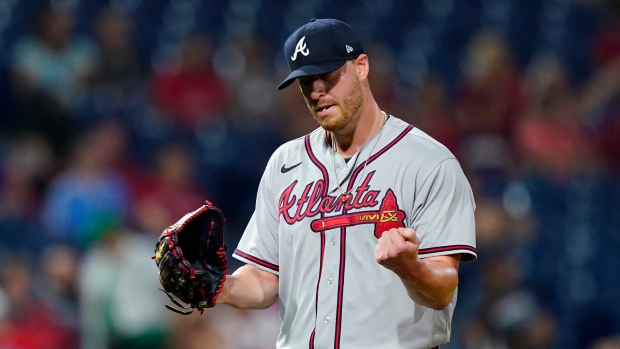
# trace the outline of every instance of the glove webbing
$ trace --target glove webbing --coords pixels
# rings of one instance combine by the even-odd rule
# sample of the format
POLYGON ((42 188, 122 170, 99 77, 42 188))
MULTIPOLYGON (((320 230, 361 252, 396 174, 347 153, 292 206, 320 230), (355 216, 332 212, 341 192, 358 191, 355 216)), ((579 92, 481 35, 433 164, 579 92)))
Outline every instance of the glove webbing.
POLYGON ((194 309, 198 309, 198 310, 202 316, 204 310, 205 309, 201 307, 199 308, 192 308, 191 306, 187 306, 183 304, 176 299, 175 300, 174 296, 164 290, 160 288, 157 288, 161 291, 168 297, 170 301, 174 303, 177 306, 183 309, 183 310, 178 309, 173 307, 168 304, 165 304, 165 307, 170 310, 176 313, 183 315, 189 315, 193 313, 194 309))

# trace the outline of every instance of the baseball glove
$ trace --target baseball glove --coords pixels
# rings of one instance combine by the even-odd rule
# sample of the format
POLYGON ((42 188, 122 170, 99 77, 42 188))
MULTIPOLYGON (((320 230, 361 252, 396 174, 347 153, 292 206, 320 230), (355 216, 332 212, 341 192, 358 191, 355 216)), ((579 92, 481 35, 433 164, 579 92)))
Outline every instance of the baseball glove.
POLYGON ((185 215, 176 223, 164 230, 155 246, 155 260, 158 268, 160 282, 166 294, 172 302, 184 310, 175 309, 169 305, 165 307, 180 314, 187 315, 197 309, 202 313, 205 308, 213 307, 222 289, 226 276, 227 269, 226 246, 223 240, 223 232, 225 219, 221 210, 217 208, 207 201, 205 205, 192 212, 185 215), (177 300, 172 295, 176 296, 177 300))

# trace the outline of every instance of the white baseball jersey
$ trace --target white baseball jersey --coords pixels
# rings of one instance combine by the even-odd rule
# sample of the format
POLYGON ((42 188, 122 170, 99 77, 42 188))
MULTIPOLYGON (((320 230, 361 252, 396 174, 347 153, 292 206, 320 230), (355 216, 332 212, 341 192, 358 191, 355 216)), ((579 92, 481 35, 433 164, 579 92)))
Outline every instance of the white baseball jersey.
POLYGON ((277 348, 331 348, 340 349, 387 348, 428 349, 449 341, 451 320, 456 301, 456 293, 449 307, 439 311, 416 304, 408 295, 402 282, 396 274, 377 263, 375 257, 376 242, 383 232, 393 227, 412 227, 420 239, 419 258, 462 253, 463 262, 476 259, 474 213, 475 205, 470 186, 454 156, 442 145, 423 132, 395 117, 389 117, 382 132, 369 141, 347 162, 336 152, 335 166, 332 150, 326 139, 326 131, 321 128, 304 137, 288 142, 275 151, 269 161, 259 186, 255 211, 233 255, 237 259, 279 276, 279 303, 282 328, 277 343, 277 348), (335 170, 343 190, 354 189, 347 203, 341 200, 335 170), (368 156, 377 138, 381 137, 373 152, 368 156), (367 170, 362 170, 368 157, 367 170))

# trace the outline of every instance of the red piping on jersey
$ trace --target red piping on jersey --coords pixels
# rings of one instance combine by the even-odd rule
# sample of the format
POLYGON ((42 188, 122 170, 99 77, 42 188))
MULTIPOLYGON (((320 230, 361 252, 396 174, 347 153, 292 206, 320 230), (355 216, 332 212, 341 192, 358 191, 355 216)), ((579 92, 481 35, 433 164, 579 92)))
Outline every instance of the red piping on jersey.
MULTIPOLYGON (((322 272, 324 259, 325 243, 325 232, 321 230, 320 238, 321 236, 321 254, 319 268, 319 272, 316 289, 315 296, 315 327, 312 331, 310 338, 309 347, 310 349, 314 349, 314 340, 316 328, 316 320, 318 316, 318 299, 320 284, 322 277, 322 272)), ((322 213, 321 216, 325 216, 322 213)))
MULTIPOLYGON (((340 347, 341 328, 344 287, 345 255, 346 250, 345 246, 346 232, 346 227, 341 227, 341 256, 340 261, 339 284, 336 320, 335 327, 336 327, 334 343, 334 349, 339 349, 340 347)), ((409 133, 409 132, 414 126, 410 125, 394 139, 375 154, 368 158, 367 163, 371 163, 391 148, 409 133)), ((366 163, 362 163, 353 171, 346 190, 350 191, 352 186, 355 182, 357 177, 364 167, 366 163)), ((343 215, 347 214, 347 210, 344 206, 342 212, 343 215)))
MULTIPOLYGON (((373 155, 368 159, 368 163, 371 163, 401 140, 401 139, 405 137, 414 126, 410 125, 393 140, 388 144, 373 155)), ((348 185, 348 191, 350 191, 352 186, 355 181, 355 179, 359 173, 359 172, 363 170, 365 163, 361 163, 355 170, 352 175, 348 185)))
POLYGON ((309 343, 309 347, 310 349, 314 349, 314 340, 316 327, 311 333, 309 343))
POLYGON ((259 265, 277 272, 279 272, 279 266, 268 262, 248 254, 238 249, 236 249, 233 253, 252 262, 259 265))
MULTIPOLYGON (((346 256, 346 227, 341 227, 341 243, 340 250, 341 254, 340 259, 340 266, 339 275, 338 292, 337 309, 335 329, 334 349, 339 349, 340 347, 341 332, 342 314, 344 287, 345 266, 346 256)), ((343 212, 347 210, 344 208, 343 212)))
MULTIPOLYGON (((318 299, 324 261, 325 243, 325 233, 324 230, 320 232, 320 241, 321 245, 320 250, 320 255, 319 272, 315 294, 315 326, 311 333, 309 343, 309 349, 314 349, 314 341, 316 329, 316 321, 318 317, 318 299)), ((329 185, 329 176, 326 168, 316 157, 312 151, 309 134, 305 138, 305 148, 308 155, 311 160, 319 169, 323 175, 325 185, 322 193, 321 194, 323 198, 327 196, 329 185)), ((320 216, 324 219, 325 214, 322 212, 320 216)))
POLYGON ((435 247, 423 249, 420 249, 418 252, 419 255, 441 252, 457 250, 466 250, 470 251, 474 253, 478 253, 477 252, 476 248, 468 245, 449 245, 447 246, 435 247))
POLYGON ((318 168, 322 173, 326 184, 325 195, 327 194, 327 191, 329 179, 328 173, 326 168, 317 158, 314 154, 311 148, 310 139, 310 135, 305 136, 305 146, 306 152, 310 159, 318 168))

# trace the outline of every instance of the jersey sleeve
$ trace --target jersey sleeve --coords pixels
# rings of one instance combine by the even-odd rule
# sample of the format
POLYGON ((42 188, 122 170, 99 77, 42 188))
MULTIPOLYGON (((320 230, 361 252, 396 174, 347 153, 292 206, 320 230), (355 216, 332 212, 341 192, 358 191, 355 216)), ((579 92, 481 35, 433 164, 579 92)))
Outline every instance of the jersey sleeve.
POLYGON ((261 179, 258 190, 255 209, 249 222, 241 238, 237 248, 233 253, 233 257, 243 262, 255 265, 258 268, 277 275, 279 274, 279 246, 278 223, 277 206, 270 186, 272 177, 270 169, 272 166, 268 165, 261 179))
POLYGON ((474 261, 477 257, 475 235, 475 223, 474 216, 475 204, 471 188, 457 160, 453 158, 448 158, 437 165, 424 180, 414 200, 413 227, 420 240, 419 257, 424 258, 433 256, 448 255, 462 253, 462 261, 474 261))

